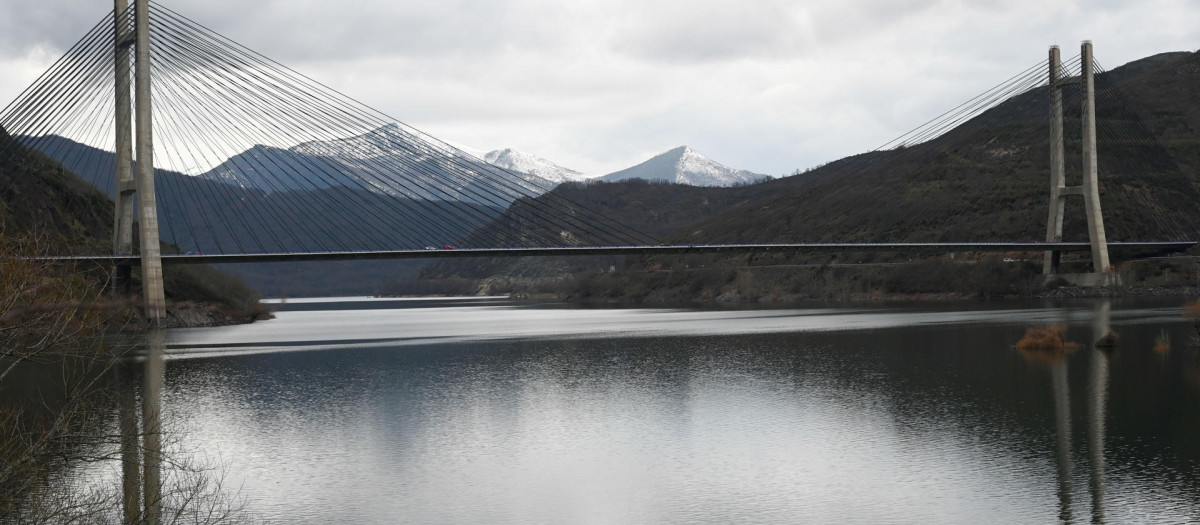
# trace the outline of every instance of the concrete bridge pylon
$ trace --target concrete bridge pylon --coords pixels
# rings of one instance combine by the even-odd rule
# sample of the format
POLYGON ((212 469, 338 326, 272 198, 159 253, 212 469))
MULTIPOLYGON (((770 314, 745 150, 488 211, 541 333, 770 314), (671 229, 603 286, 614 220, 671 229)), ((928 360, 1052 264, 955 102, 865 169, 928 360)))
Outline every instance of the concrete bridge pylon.
MULTIPOLYGON (((129 6, 127 0, 114 0, 114 31, 116 92, 115 133, 116 165, 115 178, 116 198, 113 238, 113 250, 116 255, 132 254, 134 211, 136 205, 142 289, 142 304, 146 317, 153 322, 161 321, 166 315, 154 178, 152 122, 149 10, 148 0, 134 0, 134 22, 131 30, 124 16, 129 6), (133 96, 131 101, 130 78, 130 47, 133 47, 133 96), (136 148, 136 166, 133 155, 136 148), (136 130, 132 123, 136 118, 136 130)), ((117 280, 128 284, 129 274, 119 268, 114 274, 117 280)))
POLYGON ((1051 187, 1046 242, 1061 242, 1066 197, 1076 195, 1083 197, 1091 251, 1091 273, 1060 273, 1061 251, 1046 250, 1044 260, 1044 275, 1046 282, 1061 278, 1080 286, 1119 285, 1119 275, 1112 271, 1108 249, 1099 194, 1097 156, 1093 46, 1089 40, 1081 44, 1081 71, 1079 77, 1063 77, 1059 46, 1052 46, 1049 51, 1050 149, 1051 187), (1082 184, 1078 186, 1066 186, 1062 93, 1063 86, 1080 84, 1083 97, 1081 121, 1082 125, 1082 184))

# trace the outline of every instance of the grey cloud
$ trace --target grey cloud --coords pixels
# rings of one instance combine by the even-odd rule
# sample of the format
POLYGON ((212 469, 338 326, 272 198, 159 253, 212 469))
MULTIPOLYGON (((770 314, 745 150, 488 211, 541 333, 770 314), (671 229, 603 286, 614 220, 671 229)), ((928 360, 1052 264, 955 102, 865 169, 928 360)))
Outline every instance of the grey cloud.
MULTIPOLYGON (((258 3, 250 8, 250 13, 233 16, 244 2, 229 0, 217 0, 206 5, 194 14, 186 14, 200 21, 208 20, 223 33, 238 35, 239 40, 273 57, 307 60, 350 60, 367 57, 403 56, 433 59, 455 56, 487 55, 513 48, 535 48, 546 44, 556 33, 555 27, 545 25, 521 3, 454 0, 431 2, 400 2, 381 0, 368 0, 357 2, 274 1, 258 3)), ((546 18, 552 18, 557 9, 547 9, 546 18)))
POLYGON ((698 62, 752 58, 787 58, 799 52, 805 39, 804 26, 781 2, 762 2, 718 1, 714 2, 658 2, 638 5, 620 16, 622 20, 610 36, 614 49, 633 57, 663 62, 698 62))
POLYGON ((20 1, 8 0, 0 3, 0 56, 24 56, 33 49, 44 48, 61 51, 67 49, 112 11, 112 4, 86 0, 20 1))
MULTIPOLYGON (((433 2, 402 2, 379 0, 351 2, 214 0, 165 2, 163 6, 263 53, 280 59, 343 60, 374 56, 436 57, 459 54, 487 54, 517 47, 530 48, 546 44, 561 29, 551 23, 561 10, 551 7, 535 13, 530 6, 515 2, 453 0, 433 2)), ((38 46, 65 50, 110 11, 113 5, 102 0, 50 0, 22 1, 6 0, 0 4, 0 53, 7 56, 21 55, 38 46)))
MULTIPOLYGON (((1047 44, 1058 43, 1069 49, 1086 37, 1096 40, 1099 60, 1110 68, 1153 53, 1198 47, 1200 4, 1175 0, 1069 0, 1047 3, 1043 0, 834 0, 830 1, 768 0, 362 0, 354 2, 303 0, 162 0, 165 5, 247 46, 441 138, 487 148, 518 147, 573 168, 600 175, 644 160, 648 155, 685 143, 730 166, 777 174, 872 148, 1043 59, 1047 44)), ((0 99, 8 100, 35 76, 35 70, 79 38, 112 7, 106 0, 0 0, 0 99)))

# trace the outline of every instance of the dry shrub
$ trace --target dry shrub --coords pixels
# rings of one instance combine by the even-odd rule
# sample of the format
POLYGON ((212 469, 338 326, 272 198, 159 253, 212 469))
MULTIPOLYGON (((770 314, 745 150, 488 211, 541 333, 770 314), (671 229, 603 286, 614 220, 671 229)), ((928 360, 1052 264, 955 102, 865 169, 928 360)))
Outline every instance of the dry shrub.
POLYGON ((68 348, 85 334, 95 333, 102 319, 96 311, 86 308, 97 296, 97 291, 83 276, 63 271, 47 262, 29 259, 28 255, 44 255, 44 241, 33 235, 8 236, 0 229, 0 361, 0 381, 4 380, 17 364, 28 360, 59 359, 57 349, 68 348))
POLYGON ((1066 341, 1065 336, 1066 328, 1060 325, 1051 325, 1044 327, 1037 327, 1028 329, 1023 337, 1017 344, 1017 349, 1022 351, 1043 350, 1074 351, 1078 349, 1078 344, 1066 341))
POLYGON ((1027 330, 1025 336, 1017 343, 1016 347, 1020 354, 1029 362, 1049 366, 1058 365, 1067 355, 1078 349, 1078 344, 1065 340, 1065 327, 1058 325, 1032 328, 1027 330))
POLYGON ((1200 322, 1200 300, 1197 300, 1190 303, 1184 304, 1184 315, 1189 318, 1200 322))

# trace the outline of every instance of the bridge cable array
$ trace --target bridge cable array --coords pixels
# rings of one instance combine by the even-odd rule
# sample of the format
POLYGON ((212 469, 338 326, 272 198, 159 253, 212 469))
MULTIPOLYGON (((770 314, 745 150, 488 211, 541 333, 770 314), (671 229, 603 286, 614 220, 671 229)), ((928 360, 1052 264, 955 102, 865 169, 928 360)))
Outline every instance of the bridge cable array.
MULTIPOLYGON (((624 225, 592 207, 565 198, 545 179, 496 167, 248 49, 153 1, 150 14, 154 145, 161 237, 184 251, 207 253, 277 253, 338 251, 370 251, 454 247, 489 248, 659 244, 655 238, 624 225)), ((132 25, 132 8, 103 19, 0 115, 0 123, 13 139, 5 154, 38 150, 110 196, 114 194, 115 24, 132 25)))
POLYGON ((1173 154, 1163 145, 1124 89, 1125 84, 1094 60, 1096 76, 1097 131, 1100 154, 1100 180, 1102 188, 1124 197, 1125 206, 1115 218, 1122 221, 1142 220, 1147 223, 1138 225, 1139 230, 1156 232, 1159 240, 1200 240, 1200 227, 1193 213, 1186 212, 1195 208, 1194 194, 1186 192, 1189 179, 1173 154))
MULTIPOLYGON (((938 188, 919 199, 897 198, 918 190, 912 177, 959 155, 958 150, 976 143, 979 133, 987 134, 1014 112, 1027 120, 1040 119, 1041 137, 1024 137, 1018 140, 1025 150, 1036 146, 1041 156, 1048 156, 1046 121, 1048 101, 1029 96, 1047 84, 1047 60, 1042 60, 980 94, 868 152, 825 164, 795 176, 809 179, 807 186, 801 189, 799 199, 815 210, 869 209, 881 219, 876 226, 859 224, 857 214, 843 213, 808 214, 804 212, 794 220, 806 224, 801 230, 813 236, 774 237, 771 242, 893 242, 897 241, 942 242, 996 240, 968 231, 960 236, 950 230, 962 214, 968 211, 964 205, 948 201, 959 185, 970 181, 987 185, 1005 182, 1000 178, 985 179, 976 173, 943 173, 928 177, 938 188), (849 185, 893 187, 895 191, 850 192, 839 190, 849 185)), ((1048 200, 1048 164, 1040 174, 1037 182, 1039 203, 1048 200)), ((1030 218, 1030 223, 1041 220, 1040 228, 1044 229, 1045 212, 1030 218)), ((1023 240, 1043 240, 1029 233, 1023 240)))

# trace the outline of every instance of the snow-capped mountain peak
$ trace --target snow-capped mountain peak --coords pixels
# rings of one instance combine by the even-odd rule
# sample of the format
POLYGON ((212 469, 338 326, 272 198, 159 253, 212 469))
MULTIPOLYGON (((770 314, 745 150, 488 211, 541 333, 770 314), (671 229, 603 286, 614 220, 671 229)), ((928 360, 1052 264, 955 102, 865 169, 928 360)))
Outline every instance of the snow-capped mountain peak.
POLYGON ((669 150, 633 167, 603 176, 600 180, 609 182, 632 179, 643 179, 653 181, 663 181, 698 186, 729 186, 757 181, 768 176, 744 170, 733 169, 711 160, 685 145, 669 150))
POLYGON ((510 148, 495 150, 487 153, 481 158, 488 163, 507 170, 531 174, 542 178, 554 183, 559 183, 571 180, 581 180, 586 177, 581 173, 558 165, 548 160, 538 156, 526 153, 510 148))

